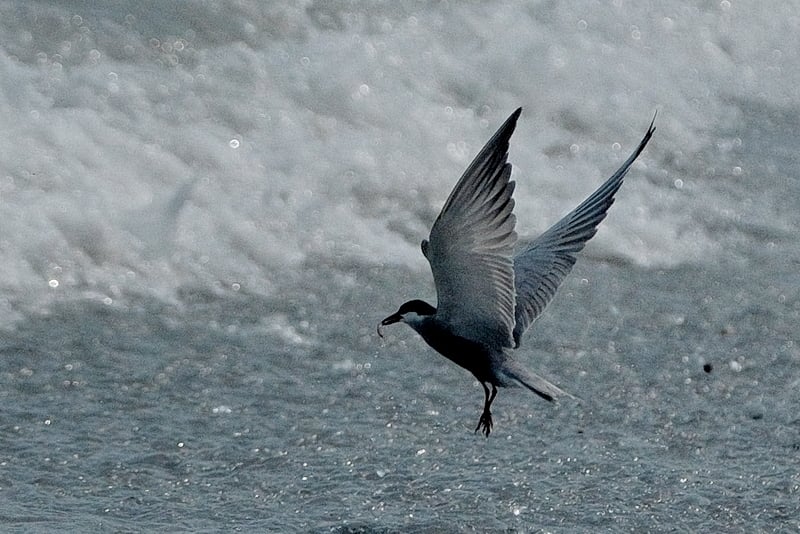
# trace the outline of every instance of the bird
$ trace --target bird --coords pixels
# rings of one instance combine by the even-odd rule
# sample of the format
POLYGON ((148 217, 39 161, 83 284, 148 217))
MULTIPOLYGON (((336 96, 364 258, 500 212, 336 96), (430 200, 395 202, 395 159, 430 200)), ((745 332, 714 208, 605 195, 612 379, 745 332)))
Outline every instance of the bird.
POLYGON ((517 108, 480 151, 455 185, 432 226, 429 237, 421 242, 421 249, 431 268, 437 295, 437 307, 418 299, 408 301, 378 324, 377 333, 383 339, 383 328, 394 323, 405 323, 418 333, 429 346, 449 360, 472 373, 484 389, 484 407, 475 430, 488 437, 493 428, 491 408, 499 387, 523 386, 549 402, 560 397, 576 398, 528 369, 513 357, 513 351, 520 347, 523 335, 544 310, 576 262, 576 255, 595 234, 631 166, 647 145, 655 130, 655 114, 641 142, 618 170, 583 202, 535 239, 524 242, 517 239, 513 194, 516 183, 511 179, 512 167, 508 160, 509 142, 523 108, 517 108))

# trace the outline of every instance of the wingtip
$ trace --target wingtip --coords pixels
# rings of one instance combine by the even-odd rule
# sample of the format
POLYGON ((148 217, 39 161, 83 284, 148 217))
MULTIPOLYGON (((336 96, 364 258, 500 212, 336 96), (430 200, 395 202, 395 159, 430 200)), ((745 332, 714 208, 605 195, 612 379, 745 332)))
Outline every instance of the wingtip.
POLYGON ((657 117, 658 109, 654 113, 653 117, 647 131, 639 144, 632 157, 634 161, 643 150, 648 143, 656 130, 655 124, 654 124, 657 117))
POLYGON ((519 107, 510 115, 497 131, 491 140, 487 144, 487 146, 497 145, 500 144, 507 150, 507 145, 516 127, 517 121, 522 111, 522 107, 519 107))
POLYGON ((647 134, 648 138, 655 132, 656 128, 654 124, 658 114, 658 110, 657 108, 654 112, 653 117, 649 126, 647 134))

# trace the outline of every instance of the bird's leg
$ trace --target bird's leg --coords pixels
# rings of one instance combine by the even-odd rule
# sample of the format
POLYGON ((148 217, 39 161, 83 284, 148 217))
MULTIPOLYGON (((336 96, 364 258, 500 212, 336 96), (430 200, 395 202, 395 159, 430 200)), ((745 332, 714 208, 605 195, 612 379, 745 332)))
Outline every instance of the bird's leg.
POLYGON ((475 430, 476 434, 481 429, 486 437, 488 437, 492 429, 493 425, 490 408, 493 401, 497 393, 497 388, 493 383, 491 394, 486 383, 481 381, 485 394, 485 400, 484 409, 479 421, 478 425, 475 430))

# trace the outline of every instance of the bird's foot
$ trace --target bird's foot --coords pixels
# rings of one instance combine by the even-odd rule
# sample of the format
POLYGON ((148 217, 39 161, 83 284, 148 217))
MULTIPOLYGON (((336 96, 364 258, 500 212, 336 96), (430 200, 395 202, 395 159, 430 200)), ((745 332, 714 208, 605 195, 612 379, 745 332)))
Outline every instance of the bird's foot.
POLYGON ((487 410, 482 413, 479 422, 475 430, 476 434, 480 429, 484 435, 488 437, 492 429, 493 425, 492 417, 490 412, 487 410))

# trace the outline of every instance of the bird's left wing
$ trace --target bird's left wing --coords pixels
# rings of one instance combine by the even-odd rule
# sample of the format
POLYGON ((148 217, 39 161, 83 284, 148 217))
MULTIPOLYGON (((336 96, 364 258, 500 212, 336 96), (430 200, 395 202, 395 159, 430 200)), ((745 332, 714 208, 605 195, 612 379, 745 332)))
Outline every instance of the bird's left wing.
POLYGON ((512 345, 512 333, 514 325, 515 294, 512 255, 516 241, 513 193, 514 182, 510 181, 511 165, 507 163, 508 144, 521 111, 521 107, 511 115, 479 153, 455 186, 432 228, 429 240, 422 242, 422 251, 430 263, 437 291, 438 301, 437 316, 449 325, 454 334, 495 347, 508 347, 512 345))
POLYGON ((516 295, 516 321, 513 333, 515 347, 519 347, 522 335, 533 322, 542 312, 555 294, 558 287, 572 268, 576 260, 576 254, 583 249, 587 241, 596 234, 598 224, 605 218, 607 211, 614 202, 614 197, 630 167, 648 143, 654 131, 654 118, 647 132, 636 149, 616 172, 591 195, 575 209, 534 240, 515 253, 514 260, 516 295))

